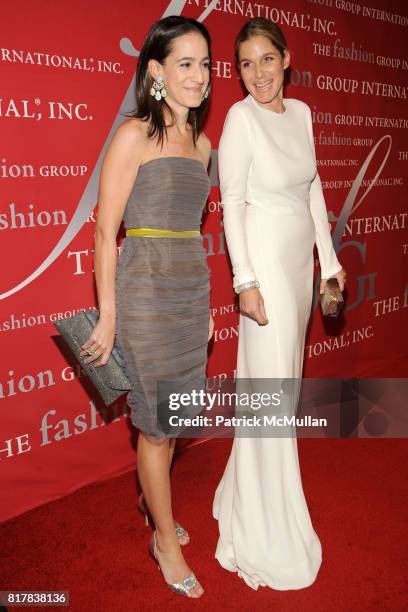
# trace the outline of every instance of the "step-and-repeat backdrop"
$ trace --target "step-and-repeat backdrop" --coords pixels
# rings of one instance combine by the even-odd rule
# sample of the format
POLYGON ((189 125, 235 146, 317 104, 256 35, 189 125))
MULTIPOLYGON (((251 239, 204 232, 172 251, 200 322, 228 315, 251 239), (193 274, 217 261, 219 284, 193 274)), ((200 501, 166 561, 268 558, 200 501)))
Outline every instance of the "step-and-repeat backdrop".
MULTIPOLYGON (((213 40, 213 80, 212 105, 206 132, 213 145, 212 186, 205 213, 203 237, 211 270, 212 294, 211 305, 216 327, 208 362, 209 388, 235 373, 238 317, 224 235, 217 175, 217 147, 225 116, 230 105, 244 96, 233 64, 233 40, 245 20, 260 15, 282 26, 292 53, 292 67, 285 95, 308 102, 313 114, 316 151, 337 255, 347 271, 347 307, 340 321, 324 322, 318 305, 318 265, 316 261, 316 294, 305 349, 305 377, 371 377, 390 359, 401 360, 407 355, 405 325, 408 304, 406 170, 408 162, 407 59, 408 8, 403 0, 260 0, 202 0, 141 2, 133 0, 58 3, 45 0, 33 3, 25 0, 16 10, 12 3, 2 3, 0 25, 0 258, 0 471, 1 477, 0 520, 7 519, 87 484, 134 468, 136 433, 129 421, 123 399, 104 411, 103 404, 59 339, 52 322, 97 305, 93 269, 93 243, 97 206, 98 174, 105 149, 123 114, 133 106, 134 73, 138 54, 151 23, 168 14, 184 14, 205 21, 213 40)), ((124 234, 118 235, 118 253, 124 234)))

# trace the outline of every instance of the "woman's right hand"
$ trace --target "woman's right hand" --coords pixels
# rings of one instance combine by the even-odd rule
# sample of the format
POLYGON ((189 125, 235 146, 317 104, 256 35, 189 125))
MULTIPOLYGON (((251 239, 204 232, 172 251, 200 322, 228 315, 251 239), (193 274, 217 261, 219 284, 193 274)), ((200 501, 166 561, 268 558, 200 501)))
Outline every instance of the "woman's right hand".
POLYGON ((115 338, 115 321, 111 318, 104 318, 100 317, 94 328, 92 333, 88 340, 80 347, 83 349, 80 353, 80 357, 87 355, 83 360, 87 364, 91 363, 95 367, 99 367, 105 365, 107 362, 113 347, 115 338), (92 355, 88 355, 85 349, 90 349, 95 353, 92 355), (100 360, 96 363, 92 363, 98 359, 100 360))
POLYGON ((266 314, 263 297, 259 289, 258 288, 254 288, 243 291, 239 294, 239 302, 240 312, 256 321, 260 325, 266 325, 268 321, 266 314))

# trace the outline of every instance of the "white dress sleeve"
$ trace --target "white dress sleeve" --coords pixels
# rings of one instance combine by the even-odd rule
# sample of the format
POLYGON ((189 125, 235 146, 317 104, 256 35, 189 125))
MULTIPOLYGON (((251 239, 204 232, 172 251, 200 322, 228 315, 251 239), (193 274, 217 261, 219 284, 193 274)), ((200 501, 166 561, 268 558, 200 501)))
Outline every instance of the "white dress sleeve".
POLYGON ((250 131, 245 114, 238 106, 234 105, 229 111, 226 117, 219 145, 218 155, 219 167, 219 177, 221 197, 221 205, 223 209, 223 221, 228 249, 233 271, 233 284, 234 288, 242 284, 256 279, 248 256, 245 217, 248 174, 252 160, 252 149, 250 131))
MULTIPOLYGON (((321 181, 317 171, 316 174, 310 186, 310 209, 313 220, 315 226, 316 242, 319 258, 322 279, 328 279, 342 269, 342 266, 338 260, 333 246, 328 219, 326 206, 321 181)), ((307 107, 307 117, 309 137, 311 140, 312 149, 315 156, 315 150, 313 134, 313 126, 311 112, 309 107, 307 107)))

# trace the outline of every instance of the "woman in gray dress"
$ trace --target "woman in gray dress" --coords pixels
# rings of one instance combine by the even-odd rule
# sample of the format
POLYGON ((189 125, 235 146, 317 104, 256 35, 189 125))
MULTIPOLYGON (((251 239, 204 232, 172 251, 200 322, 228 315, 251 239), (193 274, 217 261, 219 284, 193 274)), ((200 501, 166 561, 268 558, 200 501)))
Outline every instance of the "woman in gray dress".
MULTIPOLYGON (((85 359, 97 366, 106 363, 116 337, 132 387, 128 395, 131 421, 139 430, 137 453, 138 476, 143 492, 139 507, 149 512, 156 527, 149 548, 170 589, 188 597, 201 597, 203 589, 184 559, 180 544, 188 544, 188 534, 173 518, 171 503, 170 471, 178 428, 169 427, 167 403, 161 404, 158 381, 167 381, 175 392, 204 388, 208 341, 211 336, 213 325, 209 310, 209 272, 200 231, 201 216, 210 188, 207 170, 212 146, 201 128, 207 108, 210 82, 210 39, 206 28, 196 20, 173 16, 157 21, 149 31, 139 57, 136 75, 137 112, 119 127, 106 154, 100 177, 99 207, 95 237, 95 268, 100 318, 91 336, 82 348, 93 350, 93 356, 85 359), (126 234, 118 264, 116 254, 116 237, 123 216, 125 222, 126 234)), ((183 416, 197 414, 197 407, 184 408, 183 416)))

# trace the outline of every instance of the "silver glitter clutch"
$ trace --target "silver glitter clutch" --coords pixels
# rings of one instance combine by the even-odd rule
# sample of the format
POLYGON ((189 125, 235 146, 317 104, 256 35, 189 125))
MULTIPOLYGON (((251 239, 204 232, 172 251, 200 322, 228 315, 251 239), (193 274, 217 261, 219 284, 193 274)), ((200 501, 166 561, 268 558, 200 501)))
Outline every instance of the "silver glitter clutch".
POLYGON ((92 363, 86 364, 80 354, 82 345, 88 340, 99 318, 99 310, 90 310, 88 311, 83 311, 69 318, 53 322, 55 326, 85 371, 91 381, 101 396, 105 404, 109 405, 131 388, 131 384, 124 371, 123 358, 116 342, 106 364, 99 367, 94 367, 92 363))

